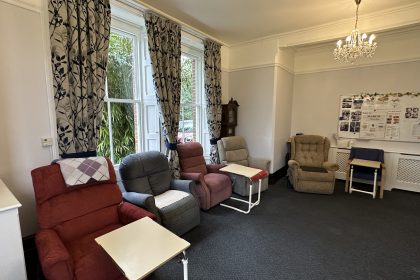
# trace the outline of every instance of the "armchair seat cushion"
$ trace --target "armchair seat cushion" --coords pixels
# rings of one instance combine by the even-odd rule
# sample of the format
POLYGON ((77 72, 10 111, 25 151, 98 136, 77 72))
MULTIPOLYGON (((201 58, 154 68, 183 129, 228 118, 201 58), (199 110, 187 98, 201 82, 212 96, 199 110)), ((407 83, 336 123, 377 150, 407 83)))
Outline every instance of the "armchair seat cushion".
POLYGON ((225 191, 227 185, 230 186, 231 184, 230 178, 227 175, 215 173, 209 173, 205 175, 204 176, 204 180, 207 185, 211 194, 225 191))
POLYGON ((124 279, 119 269, 115 264, 111 257, 93 240, 98 237, 122 226, 121 224, 113 224, 95 232, 84 236, 67 244, 66 245, 72 257, 74 265, 75 279, 84 279, 88 280, 95 279, 124 279))
POLYGON ((329 171, 327 172, 317 172, 303 171, 302 169, 298 169, 298 176, 300 180, 307 181, 317 181, 315 182, 333 181, 335 177, 334 172, 329 171))
POLYGON ((191 195, 187 193, 182 191, 173 190, 169 190, 159 195, 155 196, 155 204, 158 209, 162 209, 174 203, 177 203, 184 198, 191 195))
POLYGON ((179 235, 183 234, 196 226, 200 223, 200 218, 199 203, 193 195, 180 191, 176 191, 172 190, 171 192, 176 192, 175 196, 177 200, 160 208, 159 207, 159 211, 163 224, 174 233, 179 235))
POLYGON ((231 181, 229 177, 229 176, 223 174, 215 173, 210 173, 204 176, 204 180, 209 190, 210 194, 210 203, 211 205, 215 205, 225 200, 231 196, 232 192, 231 181))

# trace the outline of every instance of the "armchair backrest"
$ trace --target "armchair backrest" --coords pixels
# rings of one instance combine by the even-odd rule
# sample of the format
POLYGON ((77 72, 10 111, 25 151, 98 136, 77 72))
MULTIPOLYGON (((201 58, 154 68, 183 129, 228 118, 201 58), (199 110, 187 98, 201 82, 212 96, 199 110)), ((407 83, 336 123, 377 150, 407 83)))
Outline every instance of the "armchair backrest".
POLYGON ((224 137, 220 139, 217 143, 218 147, 219 155, 221 162, 234 163, 246 166, 249 166, 249 162, 248 159, 249 155, 247 147, 245 140, 242 136, 233 136, 229 137, 224 137))
POLYGON ((151 152, 146 152, 128 155, 122 160, 119 166, 119 171, 123 185, 127 191, 150 194, 155 196, 160 194, 169 190, 171 178, 168 161, 165 155, 157 151, 149 151, 151 152))
POLYGON ((362 148, 356 147, 352 147, 351 149, 349 158, 350 160, 354 158, 362 159, 367 160, 378 161, 384 163, 384 151, 380 149, 362 148))
POLYGON ((207 174, 207 169, 205 160, 203 154, 203 149, 200 143, 196 142, 190 142, 186 143, 177 145, 177 149, 180 163, 181 172, 202 173, 203 175, 207 174))
POLYGON ((52 164, 34 169, 31 173, 33 182, 37 211, 37 215, 38 225, 40 229, 54 229, 60 236, 63 240, 70 241, 74 239, 110 225, 119 223, 117 208, 122 201, 122 195, 116 183, 116 178, 114 169, 112 164, 108 159, 108 164, 110 179, 106 181, 95 182, 77 186, 67 187, 58 164, 52 164))
POLYGON ((323 163, 328 160, 328 154, 330 146, 330 142, 328 138, 316 135, 298 135, 291 138, 291 159, 297 161, 301 166, 316 167, 321 167, 323 163))

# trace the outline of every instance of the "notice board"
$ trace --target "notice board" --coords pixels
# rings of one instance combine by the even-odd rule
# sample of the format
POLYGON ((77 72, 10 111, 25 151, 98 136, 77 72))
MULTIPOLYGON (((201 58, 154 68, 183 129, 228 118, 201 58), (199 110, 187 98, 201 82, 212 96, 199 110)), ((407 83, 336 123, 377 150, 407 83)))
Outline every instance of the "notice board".
POLYGON ((372 139, 376 140, 420 142, 420 93, 407 92, 405 93, 389 93, 385 94, 377 93, 364 93, 356 95, 346 96, 340 96, 340 105, 338 127, 338 136, 345 138, 372 139))

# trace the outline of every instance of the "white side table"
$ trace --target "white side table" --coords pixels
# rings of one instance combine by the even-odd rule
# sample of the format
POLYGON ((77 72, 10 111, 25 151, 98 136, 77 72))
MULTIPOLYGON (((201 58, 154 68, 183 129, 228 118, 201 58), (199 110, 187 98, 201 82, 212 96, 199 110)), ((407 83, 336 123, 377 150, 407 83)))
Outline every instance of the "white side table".
POLYGON ((10 279, 19 280, 27 279, 23 249, 21 231, 19 219, 18 208, 22 206, 19 202, 6 186, 0 178, 0 250, 1 254, 0 265, 0 279, 10 279))
POLYGON ((145 217, 108 233, 97 238, 95 240, 113 259, 129 280, 142 279, 151 273, 162 265, 182 252, 184 256, 182 260, 184 272, 184 280, 188 280, 188 262, 185 251, 190 245, 190 243, 179 237, 154 221, 148 217, 145 217))
POLYGON ((268 176, 268 172, 263 170, 249 167, 236 164, 230 164, 220 169, 220 171, 227 172, 243 176, 249 179, 250 183, 249 188, 249 196, 248 201, 234 197, 230 197, 230 199, 238 201, 246 204, 248 209, 245 211, 236 207, 229 205, 221 203, 220 205, 234 210, 245 214, 249 214, 252 208, 260 204, 261 187, 262 179, 267 176, 268 176), (252 186, 253 188, 252 181, 259 181, 258 193, 258 197, 256 201, 252 203, 252 186))

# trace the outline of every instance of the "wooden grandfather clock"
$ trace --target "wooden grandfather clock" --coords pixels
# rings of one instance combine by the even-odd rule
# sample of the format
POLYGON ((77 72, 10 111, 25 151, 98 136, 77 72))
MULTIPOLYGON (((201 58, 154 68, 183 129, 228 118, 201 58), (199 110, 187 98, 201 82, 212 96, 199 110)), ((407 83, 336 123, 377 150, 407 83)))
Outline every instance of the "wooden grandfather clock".
POLYGON ((237 124, 237 113, 239 105, 237 101, 232 98, 231 99, 228 103, 229 104, 222 104, 222 112, 221 129, 221 133, 220 137, 224 137, 233 136, 235 135, 235 128, 237 124))

